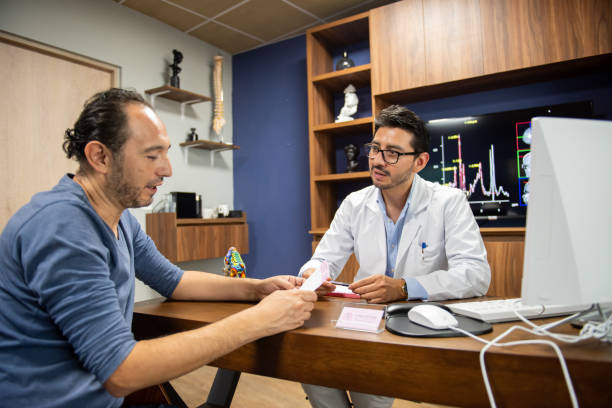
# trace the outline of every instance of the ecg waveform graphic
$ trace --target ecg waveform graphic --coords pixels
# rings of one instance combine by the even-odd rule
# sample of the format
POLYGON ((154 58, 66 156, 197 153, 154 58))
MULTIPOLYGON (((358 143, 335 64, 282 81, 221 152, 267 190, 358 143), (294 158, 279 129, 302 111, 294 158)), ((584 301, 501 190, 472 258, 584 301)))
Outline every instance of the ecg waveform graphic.
POLYGON ((488 152, 488 163, 489 167, 488 176, 489 182, 487 188, 485 180, 482 161, 467 164, 467 169, 477 169, 472 181, 469 183, 466 173, 466 164, 463 158, 461 140, 461 134, 446 136, 441 136, 441 156, 442 184, 461 189, 464 191, 469 199, 477 192, 481 193, 486 199, 476 201, 470 200, 471 203, 499 202, 508 202, 509 194, 502 186, 497 186, 495 163, 495 149, 493 144, 491 144, 488 152), (456 141, 457 151, 457 158, 451 160, 447 165, 446 154, 448 149, 445 142, 453 142, 456 141), (450 173, 453 177, 446 177, 450 173))

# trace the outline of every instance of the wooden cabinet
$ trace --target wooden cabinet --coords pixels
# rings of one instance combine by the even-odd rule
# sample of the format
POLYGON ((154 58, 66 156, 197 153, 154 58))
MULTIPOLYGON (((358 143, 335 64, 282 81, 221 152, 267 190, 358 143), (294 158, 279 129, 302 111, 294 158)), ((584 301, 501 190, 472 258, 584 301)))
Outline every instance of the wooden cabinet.
POLYGON ((480 2, 483 41, 484 73, 488 74, 604 54, 612 52, 612 5, 611 1, 584 0, 491 0, 480 2))
POLYGON ((177 219, 175 213, 152 213, 146 215, 146 232, 152 238, 160 252, 172 262, 181 262, 205 259, 224 257, 229 247, 234 246, 240 253, 245 254, 249 252, 248 231, 248 226, 246 222, 246 215, 240 218, 194 219, 177 219))
POLYGON ((425 53, 423 19, 423 6, 421 0, 406 0, 370 10, 370 49, 372 65, 372 94, 381 94, 397 90, 418 87, 426 84, 425 53))
POLYGON ((426 71, 426 84, 434 84, 483 75, 482 42, 480 23, 479 0, 429 0, 423 2, 423 19, 425 52, 424 67, 426 71))

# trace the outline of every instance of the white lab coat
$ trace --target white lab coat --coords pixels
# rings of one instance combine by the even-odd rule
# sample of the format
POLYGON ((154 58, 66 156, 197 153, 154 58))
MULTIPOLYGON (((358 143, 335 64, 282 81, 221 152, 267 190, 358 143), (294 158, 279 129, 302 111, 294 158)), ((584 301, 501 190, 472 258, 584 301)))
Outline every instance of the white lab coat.
MULTIPOLYGON (((490 281, 490 272, 485 249, 480 232, 465 196, 460 190, 429 182, 415 174, 410 198, 410 202, 400 240, 394 274, 395 278, 415 277, 428 293, 428 300, 437 300, 478 296, 484 295, 488 289, 490 281), (426 248, 422 250, 422 242, 426 242, 426 248)), ((348 195, 336 213, 328 231, 324 235, 313 256, 300 270, 300 274, 308 268, 319 266, 323 260, 327 260, 332 280, 339 275, 350 255, 354 252, 360 267, 355 277, 356 281, 375 274, 385 274, 387 257, 386 238, 383 216, 377 200, 377 187, 370 186, 348 195)))

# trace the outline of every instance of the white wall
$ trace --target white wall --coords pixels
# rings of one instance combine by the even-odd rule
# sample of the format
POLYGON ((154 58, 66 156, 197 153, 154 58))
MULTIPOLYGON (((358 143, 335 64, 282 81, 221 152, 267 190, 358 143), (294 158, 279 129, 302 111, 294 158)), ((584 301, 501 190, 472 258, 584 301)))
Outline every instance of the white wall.
MULTIPOLYGON (((180 74, 181 88, 201 94, 213 97, 212 75, 213 57, 218 54, 224 56, 223 82, 226 124, 223 130, 225 142, 232 142, 232 72, 231 55, 165 24, 109 0, 0 0, 0 29, 27 38, 116 65, 121 66, 121 87, 133 88, 142 93, 147 89, 158 87, 167 83, 169 72, 167 65, 172 62, 172 49, 179 49, 184 55, 180 74)), ((173 146, 170 152, 174 175, 165 181, 157 194, 154 205, 169 191, 192 191, 202 195, 205 207, 215 207, 220 204, 233 204, 233 167, 231 151, 216 153, 213 164, 207 151, 197 149, 189 152, 189 162, 185 162, 185 151, 178 145, 185 140, 190 127, 195 127, 201 139, 218 140, 211 129, 213 104, 208 102, 186 107, 185 120, 181 120, 179 104, 162 98, 156 98, 155 105, 157 112, 166 125, 173 146)), ((220 272, 223 264, 221 259, 191 262, 182 266, 192 269, 220 272)), ((150 289, 137 281, 136 300, 143 300, 158 295, 150 289)), ((146 209, 133 209, 133 213, 144 227, 146 209)), ((63 135, 58 135, 58 149, 61 145, 63 135)), ((73 123, 67 123, 65 127, 71 127, 73 123)))

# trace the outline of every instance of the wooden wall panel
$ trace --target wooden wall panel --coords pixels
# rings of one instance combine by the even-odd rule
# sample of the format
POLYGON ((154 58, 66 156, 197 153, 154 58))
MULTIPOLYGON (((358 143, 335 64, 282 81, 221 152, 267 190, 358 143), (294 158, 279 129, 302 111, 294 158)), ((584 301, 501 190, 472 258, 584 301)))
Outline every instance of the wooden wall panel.
POLYGON ((62 149, 64 131, 73 125, 82 109, 84 101, 98 91, 119 85, 119 68, 32 41, 0 32, 0 87, 2 91, 0 102, 0 181, 3 190, 0 205, 0 231, 15 211, 28 202, 33 194, 52 188, 66 172, 74 173, 77 167, 76 162, 67 159, 62 149))
POLYGON ((482 45, 479 0, 428 0, 423 3, 424 13, 425 61, 426 69, 426 83, 433 84, 445 82, 482 75, 484 71, 482 53, 482 45))
POLYGON ((371 10, 370 19, 370 52, 372 68, 372 94, 377 94, 426 85, 425 54, 423 22, 423 8, 421 0, 406 0, 371 10))

